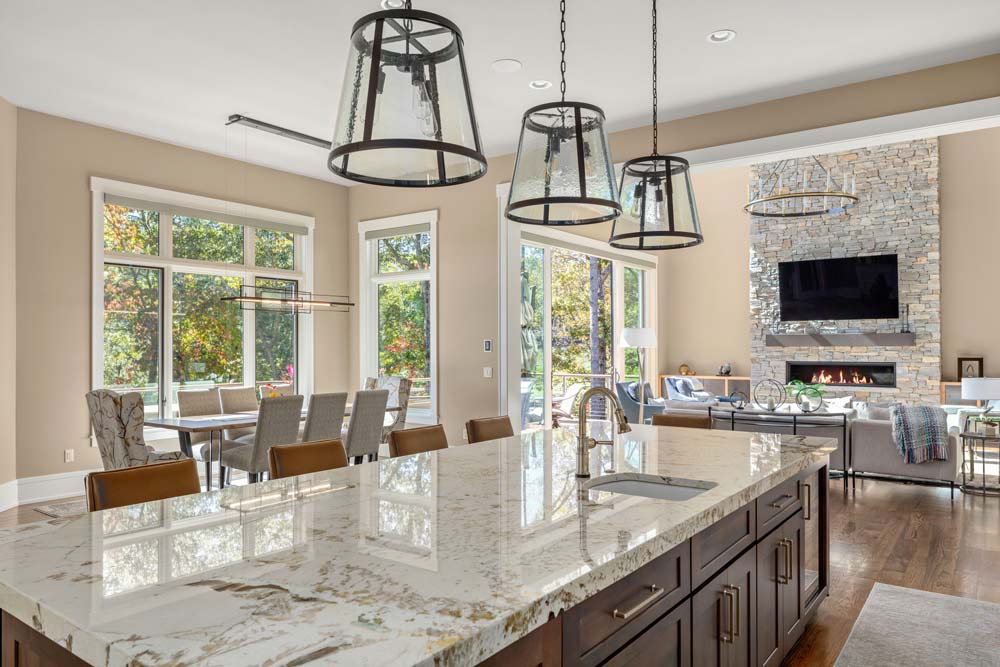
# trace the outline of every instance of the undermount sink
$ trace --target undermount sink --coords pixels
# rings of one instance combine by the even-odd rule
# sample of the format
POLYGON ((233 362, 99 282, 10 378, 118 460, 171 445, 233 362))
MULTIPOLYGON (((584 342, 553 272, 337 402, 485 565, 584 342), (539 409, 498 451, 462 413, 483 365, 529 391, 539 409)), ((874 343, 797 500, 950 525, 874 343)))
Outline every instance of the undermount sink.
POLYGON ((590 490, 617 493, 673 501, 686 501, 718 485, 714 482, 667 477, 637 473, 621 473, 606 475, 589 480, 583 484, 583 490, 590 490))

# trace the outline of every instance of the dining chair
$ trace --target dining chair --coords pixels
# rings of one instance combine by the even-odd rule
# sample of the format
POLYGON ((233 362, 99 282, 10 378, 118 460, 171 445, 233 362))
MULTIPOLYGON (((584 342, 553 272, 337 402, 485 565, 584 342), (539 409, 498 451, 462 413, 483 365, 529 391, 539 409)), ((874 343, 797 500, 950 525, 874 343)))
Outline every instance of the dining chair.
POLYGON ((398 376, 381 376, 377 378, 370 377, 366 379, 365 390, 386 389, 389 393, 387 407, 399 407, 398 411, 386 413, 383 419, 382 442, 388 442, 389 433, 404 428, 406 419, 409 401, 413 383, 409 378, 398 376))
POLYGON ((653 414, 651 423, 655 426, 664 426, 694 428, 705 429, 711 429, 712 425, 712 418, 708 415, 703 415, 668 413, 661 413, 659 414, 653 414))
POLYGON ((271 447, 268 452, 269 462, 269 478, 276 479, 290 477, 344 467, 349 465, 345 447, 340 439, 309 442, 286 445, 276 445, 271 447))
POLYGON ((314 394, 310 396, 309 405, 304 427, 302 430, 300 440, 304 442, 323 441, 336 439, 340 440, 342 436, 347 397, 347 392, 334 393, 314 394))
POLYGON ((389 437, 389 449, 391 458, 444 449, 448 447, 446 435, 442 425, 437 425, 394 431, 389 437))
POLYGON ((346 448, 348 457, 356 464, 361 463, 366 456, 371 460, 377 460, 383 425, 389 392, 385 390, 363 390, 356 393, 353 403, 351 416, 343 438, 346 448))
POLYGON ((90 473, 85 478, 85 488, 88 510, 95 511, 166 499, 178 496, 201 493, 196 461, 186 458, 181 460, 158 463, 137 467, 90 473))
POLYGON ((466 426, 467 439, 470 444, 514 436, 512 425, 508 416, 498 416, 500 417, 474 419, 467 421, 466 426))
MULTIPOLYGON (((206 389, 184 390, 177 392, 179 417, 187 417, 207 415, 217 415, 223 412, 219 390, 216 386, 206 389)), ((214 436, 212 432, 192 432, 189 436, 195 458, 205 463, 206 479, 210 478, 210 468, 213 461, 219 460, 221 449, 233 446, 231 442, 224 441, 219 431, 220 447, 216 448, 212 446, 214 436), (194 445, 203 445, 195 450, 194 445)), ((220 479, 225 477, 224 466, 220 464, 220 479)))
MULTIPOLYGON (((219 391, 223 413, 227 414, 257 411, 259 406, 257 399, 256 389, 252 387, 221 387, 219 391)), ((243 427, 245 428, 226 429, 223 437, 227 440, 235 441, 244 436, 251 435, 254 431, 254 427, 243 427)))
POLYGON ((102 389, 89 392, 85 395, 90 415, 91 423, 105 471, 141 466, 152 463, 181 460, 187 458, 181 451, 158 451, 145 444, 143 431, 144 425, 144 404, 141 394, 134 392, 119 394, 111 390, 102 389))
MULTIPOLYGON (((301 394, 292 396, 268 397, 261 401, 256 428, 254 433, 236 438, 232 447, 223 450, 222 462, 226 467, 246 471, 250 482, 254 483, 261 480, 261 474, 268 471, 268 450, 275 445, 296 444, 303 400, 301 394)), ((224 479, 223 486, 228 482, 224 479)))

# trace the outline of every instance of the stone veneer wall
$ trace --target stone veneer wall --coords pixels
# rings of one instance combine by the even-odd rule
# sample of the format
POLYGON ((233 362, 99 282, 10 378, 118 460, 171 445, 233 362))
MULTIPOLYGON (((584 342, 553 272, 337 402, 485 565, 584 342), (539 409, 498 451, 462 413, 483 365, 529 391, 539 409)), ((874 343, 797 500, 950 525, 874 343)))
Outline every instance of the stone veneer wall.
MULTIPOLYGON (((860 202, 846 213, 803 218, 751 218, 750 283, 752 381, 768 377, 784 382, 787 361, 891 361, 897 363, 897 389, 835 388, 830 395, 851 395, 873 402, 897 401, 939 403, 940 363, 940 245, 937 138, 931 138, 821 156, 822 164, 840 174, 842 166, 853 165, 860 202), (766 347, 766 333, 900 332, 903 320, 872 320, 785 322, 779 320, 778 262, 894 253, 898 255, 900 311, 903 316, 907 304, 910 309, 910 330, 916 333, 916 347, 766 347)), ((782 169, 783 183, 801 183, 805 166, 818 171, 810 158, 792 160, 782 169)), ((759 165, 751 170, 751 182, 756 183, 759 173, 771 173, 774 163, 759 165)), ((823 182, 810 184, 820 190, 823 182)))

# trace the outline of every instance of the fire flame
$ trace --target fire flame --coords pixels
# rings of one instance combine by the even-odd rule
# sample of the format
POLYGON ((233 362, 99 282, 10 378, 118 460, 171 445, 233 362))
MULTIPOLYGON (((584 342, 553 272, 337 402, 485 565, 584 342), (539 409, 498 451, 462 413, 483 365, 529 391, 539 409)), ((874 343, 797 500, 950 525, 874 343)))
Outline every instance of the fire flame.
POLYGON ((812 376, 812 383, 825 384, 859 385, 874 384, 874 380, 872 377, 859 374, 856 370, 845 376, 843 370, 840 370, 836 376, 826 370, 822 370, 812 376))

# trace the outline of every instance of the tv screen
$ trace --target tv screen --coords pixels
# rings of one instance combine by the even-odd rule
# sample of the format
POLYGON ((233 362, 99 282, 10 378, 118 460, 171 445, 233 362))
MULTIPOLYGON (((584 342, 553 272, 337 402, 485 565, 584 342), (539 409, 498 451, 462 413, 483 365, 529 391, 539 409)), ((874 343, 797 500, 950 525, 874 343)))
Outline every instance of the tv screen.
POLYGON ((897 255, 869 256, 779 263, 780 316, 782 321, 873 319, 894 319, 899 317, 897 255))

